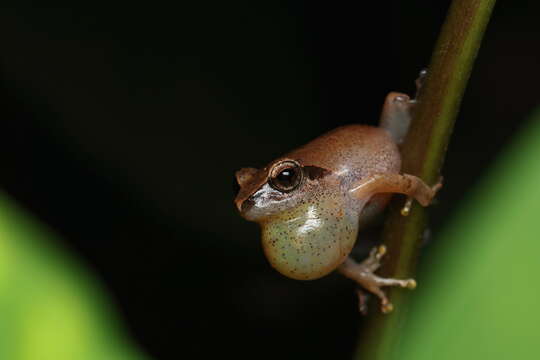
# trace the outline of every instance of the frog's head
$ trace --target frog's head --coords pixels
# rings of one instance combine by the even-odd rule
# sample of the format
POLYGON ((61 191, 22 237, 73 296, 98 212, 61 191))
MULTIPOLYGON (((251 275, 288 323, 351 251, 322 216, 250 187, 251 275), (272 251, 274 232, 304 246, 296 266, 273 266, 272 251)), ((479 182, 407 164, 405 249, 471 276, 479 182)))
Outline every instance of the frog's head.
POLYGON ((288 277, 305 280, 316 279, 329 273, 341 264, 350 251, 356 238, 358 219, 353 216, 349 216, 343 208, 343 195, 339 191, 339 180, 328 170, 310 165, 303 165, 299 161, 289 158, 282 158, 271 163, 263 169, 245 168, 236 172, 236 179, 240 188, 236 197, 235 203, 241 215, 248 220, 258 222, 262 228, 262 243, 266 256, 274 268, 288 277))
POLYGON ((261 223, 273 216, 281 214, 309 200, 314 192, 320 190, 326 176, 332 172, 319 167, 302 165, 299 161, 288 158, 282 158, 272 162, 262 169, 244 168, 236 172, 236 181, 239 187, 235 200, 235 204, 240 213, 245 219, 261 223))

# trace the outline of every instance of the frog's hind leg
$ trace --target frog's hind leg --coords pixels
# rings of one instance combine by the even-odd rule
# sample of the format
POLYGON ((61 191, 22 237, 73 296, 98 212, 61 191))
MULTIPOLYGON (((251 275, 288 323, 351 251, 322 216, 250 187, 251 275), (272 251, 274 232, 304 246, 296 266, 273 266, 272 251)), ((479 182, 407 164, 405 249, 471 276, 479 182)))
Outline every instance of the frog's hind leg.
MULTIPOLYGON (((386 252, 386 247, 382 245, 373 249, 368 258, 361 263, 357 263, 352 258, 347 258, 343 264, 337 269, 340 273, 356 282, 365 289, 379 297, 381 301, 381 312, 386 313, 393 311, 393 307, 381 287, 386 286, 399 286, 405 288, 414 289, 416 286, 416 281, 413 279, 406 279, 404 280, 388 278, 383 278, 373 274, 380 266, 380 261, 386 252)), ((360 312, 366 313, 365 296, 361 290, 358 291, 360 312)))
POLYGON ((416 86, 416 93, 414 98, 412 100, 407 94, 396 92, 390 92, 387 96, 384 103, 380 119, 380 126, 388 131, 397 144, 402 144, 408 131, 412 117, 412 112, 417 101, 418 95, 422 87, 424 81, 427 74, 427 70, 422 70, 415 82, 416 86))
POLYGON ((383 107, 380 120, 380 127, 381 127, 389 132, 393 140, 398 144, 402 144, 408 131, 412 116, 411 115, 412 107, 414 106, 414 102, 406 94, 395 92, 390 92, 386 98, 383 107))

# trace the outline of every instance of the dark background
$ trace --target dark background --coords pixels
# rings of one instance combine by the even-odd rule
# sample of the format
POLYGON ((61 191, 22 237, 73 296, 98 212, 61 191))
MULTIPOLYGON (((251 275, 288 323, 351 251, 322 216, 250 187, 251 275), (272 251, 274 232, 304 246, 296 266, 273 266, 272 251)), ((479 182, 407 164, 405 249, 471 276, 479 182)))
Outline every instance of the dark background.
MULTIPOLYGON (((222 356, 241 358, 350 358, 360 322, 352 283, 335 275, 311 282, 290 281, 269 268, 260 248, 257 225, 243 221, 233 208, 231 183, 234 170, 244 166, 258 166, 336 126, 358 122, 376 124, 385 94, 393 89, 412 93, 417 72, 426 66, 449 1, 335 2, 317 4, 307 1, 221 1, 129 3, 68 2, 44 7, 38 3, 21 2, 0 11, 1 77, 0 187, 63 236, 64 244, 78 255, 104 282, 136 341, 156 359, 222 356)), ((446 185, 432 214, 433 237, 496 157, 538 102, 540 50, 538 18, 540 4, 532 1, 501 2, 496 7, 466 93, 444 169, 446 185)))

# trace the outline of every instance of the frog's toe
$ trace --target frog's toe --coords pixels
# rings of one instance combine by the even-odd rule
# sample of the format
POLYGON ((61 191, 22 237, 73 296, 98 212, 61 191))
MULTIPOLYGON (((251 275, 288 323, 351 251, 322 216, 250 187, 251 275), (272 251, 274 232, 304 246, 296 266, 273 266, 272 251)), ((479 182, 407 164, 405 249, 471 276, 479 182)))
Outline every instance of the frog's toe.
POLYGON ((415 289, 417 287, 417 283, 416 280, 413 279, 409 279, 405 281, 407 282, 406 287, 407 288, 412 290, 415 289))
POLYGON ((381 304, 381 312, 385 314, 387 314, 393 311, 394 307, 392 303, 388 302, 385 304, 381 304))

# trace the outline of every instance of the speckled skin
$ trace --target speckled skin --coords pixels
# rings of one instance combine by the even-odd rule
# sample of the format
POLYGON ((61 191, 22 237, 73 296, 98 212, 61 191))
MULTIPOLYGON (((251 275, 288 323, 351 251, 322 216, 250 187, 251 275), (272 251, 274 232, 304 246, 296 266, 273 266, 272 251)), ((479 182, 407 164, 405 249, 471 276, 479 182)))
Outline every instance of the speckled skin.
POLYGON ((262 240, 265 253, 272 266, 281 273, 291 278, 304 280, 317 279, 336 269, 347 257, 355 243, 362 218, 371 216, 384 207, 390 196, 386 194, 368 194, 359 199, 350 190, 374 174, 399 173, 401 163, 398 147, 386 129, 360 125, 351 125, 338 128, 277 159, 261 170, 243 169, 236 174, 241 189, 235 201, 240 212, 246 219, 258 222, 262 228, 262 240), (292 159, 305 169, 312 167, 317 169, 315 177, 306 170, 300 186, 293 192, 283 194, 269 186, 268 179, 273 166, 292 159), (369 211, 364 211, 369 201, 369 211))
POLYGON ((304 203, 288 211, 274 217, 269 221, 262 223, 262 242, 265 253, 272 266, 284 275, 294 279, 307 280, 319 278, 329 273, 345 260, 354 245, 358 231, 358 215, 355 211, 347 212, 339 212, 335 197, 329 194, 321 194, 310 204, 304 203))
POLYGON ((312 165, 328 169, 339 176, 346 187, 362 178, 375 173, 399 172, 401 165, 401 157, 397 146, 389 132, 382 128, 362 125, 350 125, 337 128, 317 138, 305 145, 285 155, 284 157, 295 159, 304 165, 312 165))

